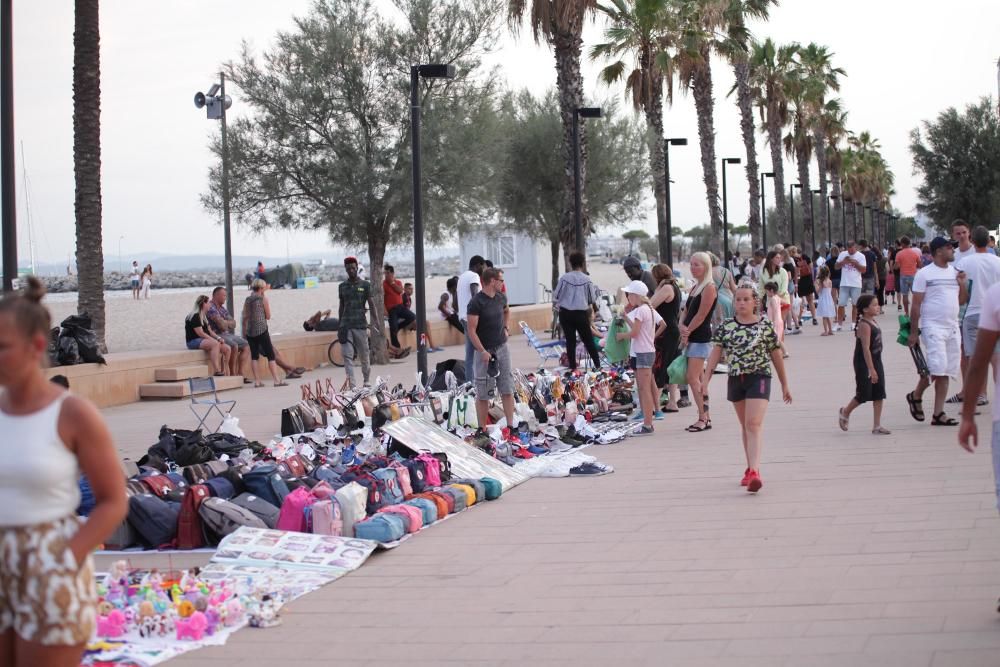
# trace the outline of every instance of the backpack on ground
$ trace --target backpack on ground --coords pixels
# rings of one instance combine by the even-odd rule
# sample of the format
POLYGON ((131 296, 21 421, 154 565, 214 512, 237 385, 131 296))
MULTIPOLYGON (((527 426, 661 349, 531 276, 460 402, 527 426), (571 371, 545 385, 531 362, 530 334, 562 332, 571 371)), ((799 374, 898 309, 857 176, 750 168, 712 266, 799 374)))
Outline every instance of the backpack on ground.
POLYGON ((469 478, 453 478, 450 483, 453 484, 460 484, 469 486, 473 488, 475 492, 475 503, 483 502, 487 500, 487 494, 485 486, 482 480, 469 478))
POLYGON ((148 548, 156 549, 169 544, 176 538, 178 529, 178 519, 180 511, 180 504, 163 500, 152 494, 146 493, 134 495, 129 499, 129 509, 128 520, 133 529, 137 532, 142 543, 148 548))
POLYGON ((243 526, 258 528, 268 528, 267 524, 251 511, 233 502, 215 497, 211 497, 204 500, 198 510, 207 540, 211 545, 216 545, 226 536, 234 532, 243 526))
POLYGON ((410 459, 402 462, 409 471, 409 478, 413 494, 417 494, 425 492, 428 487, 426 480, 426 472, 424 462, 417 459, 410 459))
POLYGON ((403 537, 405 533, 404 522, 403 518, 393 513, 379 513, 358 523, 354 527, 355 538, 372 540, 382 543, 389 543, 397 541, 403 537))
POLYGON ((445 499, 432 492, 425 492, 420 494, 416 494, 413 499, 423 499, 434 504, 436 512, 436 520, 444 519, 449 514, 449 506, 445 499))
POLYGON ((179 549, 193 549, 205 546, 204 531, 199 512, 200 507, 205 500, 211 497, 208 487, 197 484, 189 487, 181 504, 177 527, 177 545, 179 549))
POLYGON ((343 531, 343 520, 339 503, 336 497, 332 496, 326 499, 316 501, 311 507, 311 532, 315 534, 341 536, 343 531))
POLYGON ((454 508, 453 512, 460 512, 467 508, 468 504, 468 497, 465 491, 456 487, 445 486, 436 490, 436 491, 446 495, 450 495, 454 500, 454 508))
POLYGON ((367 498, 368 490, 363 486, 355 482, 349 482, 335 492, 335 496, 339 504, 343 522, 342 535, 353 538, 355 524, 365 519, 366 514, 367 498))
POLYGON ((423 523, 425 527, 437 521, 438 517, 438 509, 436 504, 432 501, 426 498, 421 498, 415 497, 405 501, 404 504, 416 507, 421 510, 423 523))
POLYGON ((417 456, 416 460, 420 462, 424 465, 424 477, 426 486, 431 487, 437 487, 441 485, 442 481, 440 463, 437 459, 430 454, 425 452, 417 456))
POLYGON ((289 492, 288 486, 277 471, 277 466, 272 463, 265 463, 243 474, 243 482, 247 491, 267 501, 279 509, 289 492))
POLYGON ((381 509, 379 513, 391 513, 396 514, 405 519, 404 527, 407 533, 414 533, 419 531, 423 526, 423 512, 418 508, 403 504, 397 504, 388 506, 381 509))
POLYGON ((237 495, 231 482, 227 479, 223 477, 215 477, 205 481, 204 484, 209 490, 212 496, 226 500, 230 499, 237 495))
POLYGON ((275 529, 299 532, 308 532, 306 516, 306 509, 317 501, 316 497, 304 488, 298 488, 287 495, 281 507, 278 520, 275 529))
POLYGON ((483 484, 485 489, 485 496, 486 500, 494 500, 498 498, 502 495, 502 484, 494 478, 485 477, 480 480, 483 484))
POLYGON ((399 482, 396 468, 387 467, 374 470, 371 474, 382 483, 381 491, 385 499, 387 505, 394 505, 402 503, 404 499, 404 495, 399 482))
POLYGON ((250 493, 242 493, 229 501, 247 510, 256 516, 264 523, 266 527, 271 529, 275 528, 280 512, 278 507, 259 497, 250 493))
POLYGON ((404 498, 408 498, 413 495, 414 492, 410 478, 409 468, 399 461, 394 460, 388 466, 395 471, 397 475, 397 479, 404 498))

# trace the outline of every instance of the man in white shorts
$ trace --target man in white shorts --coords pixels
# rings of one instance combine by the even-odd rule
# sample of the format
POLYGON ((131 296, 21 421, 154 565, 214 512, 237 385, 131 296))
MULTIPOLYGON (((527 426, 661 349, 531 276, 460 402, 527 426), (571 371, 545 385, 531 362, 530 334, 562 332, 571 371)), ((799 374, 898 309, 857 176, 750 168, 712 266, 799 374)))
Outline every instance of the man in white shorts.
MULTIPOLYGON (((986 293, 994 284, 1000 284, 1000 258, 988 252, 989 233, 985 227, 980 225, 973 229, 971 236, 975 252, 962 258, 956 257, 955 268, 966 274, 969 293, 969 301, 961 321, 963 360, 963 378, 968 372, 968 363, 975 351, 980 318, 983 308, 983 301, 986 293)), ((987 404, 987 397, 982 392, 978 398, 978 405, 982 406, 987 404)), ((996 364, 993 371, 996 373, 996 364)))
POLYGON ((835 330, 840 331, 843 323, 844 311, 849 301, 852 306, 852 315, 851 320, 853 329, 857 320, 856 304, 862 290, 862 277, 866 269, 867 261, 864 254, 858 250, 856 242, 852 240, 847 242, 847 249, 839 254, 835 267, 841 270, 838 305, 838 320, 835 330))
POLYGON ((911 348, 920 343, 925 355, 929 375, 921 375, 914 391, 906 396, 912 416, 918 421, 924 421, 921 396, 933 380, 935 387, 934 410, 932 414, 932 425, 958 425, 957 421, 945 414, 944 407, 950 378, 960 376, 961 338, 958 323, 959 306, 968 300, 965 274, 950 264, 954 258, 954 248, 951 241, 938 236, 929 244, 933 263, 919 270, 913 281, 913 302, 911 306, 911 327, 908 343, 911 348))

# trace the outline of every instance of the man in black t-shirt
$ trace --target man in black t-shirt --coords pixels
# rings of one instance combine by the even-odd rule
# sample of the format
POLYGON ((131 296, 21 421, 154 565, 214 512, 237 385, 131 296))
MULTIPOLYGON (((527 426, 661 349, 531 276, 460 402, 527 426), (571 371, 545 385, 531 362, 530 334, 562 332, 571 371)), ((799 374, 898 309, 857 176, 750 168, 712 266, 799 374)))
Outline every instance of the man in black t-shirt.
POLYGON ((862 239, 857 242, 860 250, 865 257, 866 261, 865 271, 862 275, 862 294, 875 294, 879 283, 876 268, 878 256, 869 245, 867 241, 862 239))
POLYGON ((491 380, 495 380, 497 389, 500 393, 508 426, 513 425, 514 403, 513 393, 514 387, 510 355, 507 344, 508 330, 506 299, 499 291, 499 271, 494 268, 488 268, 483 271, 481 278, 482 289, 473 296, 467 308, 467 335, 476 352, 474 360, 477 417, 480 428, 487 423, 489 403, 492 397, 490 389, 491 380))

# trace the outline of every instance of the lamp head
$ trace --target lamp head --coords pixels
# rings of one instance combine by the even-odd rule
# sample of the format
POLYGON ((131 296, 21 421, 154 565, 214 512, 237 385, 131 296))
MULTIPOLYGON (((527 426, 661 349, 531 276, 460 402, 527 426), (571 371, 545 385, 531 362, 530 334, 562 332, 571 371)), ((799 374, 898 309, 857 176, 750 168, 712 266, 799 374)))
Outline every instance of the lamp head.
POLYGON ((741 158, 726 158, 725 157, 724 162, 728 164, 741 164, 741 158))
POLYGON ((769 172, 764 172, 763 171, 762 176, 767 177, 771 177, 772 179, 775 175, 773 171, 769 172))
POLYGON ((671 138, 666 141, 671 145, 688 145, 688 138, 671 138))
POLYGON ((602 115, 602 111, 600 107, 581 107, 577 109, 577 113, 580 117, 585 118, 600 118, 602 115))
POLYGON ((424 78, 435 78, 452 79, 456 77, 457 73, 457 67, 453 64, 423 64, 417 66, 418 74, 424 78))

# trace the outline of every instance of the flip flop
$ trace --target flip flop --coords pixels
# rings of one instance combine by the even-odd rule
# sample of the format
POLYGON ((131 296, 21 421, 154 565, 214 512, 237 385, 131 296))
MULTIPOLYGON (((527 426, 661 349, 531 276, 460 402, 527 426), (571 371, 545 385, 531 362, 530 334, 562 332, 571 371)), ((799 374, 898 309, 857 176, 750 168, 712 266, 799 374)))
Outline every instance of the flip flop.
POLYGON ((838 420, 839 426, 842 431, 848 431, 849 421, 849 416, 845 414, 843 408, 840 408, 838 412, 838 420))
POLYGON ((303 374, 308 370, 304 367, 296 367, 293 372, 301 376, 303 374))
POLYGON ((926 419, 922 409, 922 400, 918 400, 913 397, 913 392, 906 394, 906 399, 909 406, 910 415, 917 421, 922 422, 926 419))
POLYGON ((287 382, 281 381, 283 382, 276 383, 275 382, 274 387, 280 387, 289 386, 287 382))
POLYGON ((888 435, 892 432, 880 426, 880 427, 876 428, 872 430, 872 434, 877 435, 888 435))

